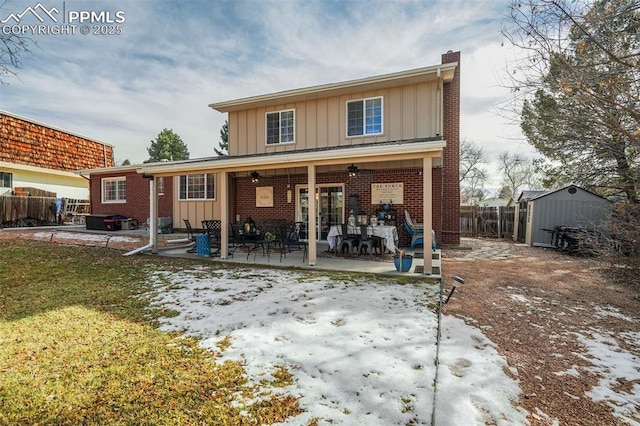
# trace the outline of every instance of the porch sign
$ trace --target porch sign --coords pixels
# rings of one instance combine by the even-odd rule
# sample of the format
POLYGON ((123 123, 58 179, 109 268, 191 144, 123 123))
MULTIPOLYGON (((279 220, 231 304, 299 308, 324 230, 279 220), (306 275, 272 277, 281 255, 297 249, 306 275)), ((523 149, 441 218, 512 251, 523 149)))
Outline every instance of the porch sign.
POLYGON ((403 195, 403 181, 398 183, 375 183, 371 184, 371 204, 377 205, 382 203, 383 204, 389 203, 396 204, 404 204, 403 195))
POLYGON ((256 207, 273 207, 273 187, 256 187, 256 207))

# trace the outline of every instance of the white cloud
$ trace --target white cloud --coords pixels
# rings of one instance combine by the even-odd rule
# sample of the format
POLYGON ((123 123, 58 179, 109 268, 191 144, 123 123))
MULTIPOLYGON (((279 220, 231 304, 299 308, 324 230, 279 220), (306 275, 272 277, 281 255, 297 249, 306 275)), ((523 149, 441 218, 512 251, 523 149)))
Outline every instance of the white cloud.
MULTIPOLYGON (((461 50, 462 99, 461 137, 477 141, 490 152, 505 145, 502 135, 511 133, 492 107, 508 95, 497 84, 496 77, 501 71, 505 56, 501 48, 500 21, 507 2, 487 0, 422 2, 404 1, 341 2, 267 1, 210 2, 188 1, 178 3, 165 1, 73 2, 75 8, 125 10, 127 18, 122 36, 35 36, 40 46, 23 57, 24 67, 10 84, 0 87, 1 103, 0 108, 115 145, 116 158, 140 162, 147 158, 146 148, 163 128, 172 128, 188 145, 192 158, 213 155, 225 116, 207 107, 210 103, 271 92, 334 82, 437 64, 441 54, 449 50, 461 50)), ((32 2, 18 1, 10 4, 13 9, 21 10, 32 2)))

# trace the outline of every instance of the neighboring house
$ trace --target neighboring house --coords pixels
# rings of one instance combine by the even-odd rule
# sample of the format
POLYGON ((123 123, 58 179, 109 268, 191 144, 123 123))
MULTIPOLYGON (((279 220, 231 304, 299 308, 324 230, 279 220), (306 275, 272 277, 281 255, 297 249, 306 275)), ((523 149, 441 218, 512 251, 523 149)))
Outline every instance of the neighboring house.
POLYGON ((89 183, 87 179, 74 173, 74 170, 101 167, 114 166, 113 149, 111 145, 74 134, 65 130, 60 129, 0 110, 0 195, 33 195, 45 191, 59 198, 89 199, 89 183))
POLYGON ((613 207, 612 203, 606 199, 574 185, 570 185, 561 189, 550 191, 523 191, 518 200, 516 216, 520 220, 515 229, 514 240, 531 245, 547 246, 551 244, 551 231, 556 226, 581 227, 591 230, 606 231, 611 215, 613 207))
MULTIPOLYGON (((460 244, 459 215, 460 210, 459 163, 460 52, 447 52, 439 65, 356 80, 256 96, 211 104, 212 109, 229 115, 229 155, 225 156, 139 165, 124 169, 83 170, 78 172, 91 177, 92 199, 96 198, 100 180, 132 172, 151 178, 150 207, 155 211, 167 201, 156 197, 154 184, 161 178, 173 180, 173 224, 178 228, 185 218, 198 226, 203 219, 220 219, 222 223, 222 258, 227 257, 226 242, 230 225, 250 217, 258 223, 272 219, 304 222, 309 232, 309 264, 317 262, 316 241, 325 238, 330 226, 346 222, 350 213, 371 216, 385 203, 391 203, 400 237, 400 246, 408 246, 411 240, 402 225, 405 210, 427 229, 434 229, 440 243, 460 244)), ((431 233, 425 233, 424 246, 431 247, 431 233)), ((126 186, 128 205, 130 188, 127 177, 126 186)), ((92 205, 93 210, 107 207, 92 205)), ((428 264, 424 271, 432 271, 428 264)))
POLYGON ((506 207, 513 206, 516 202, 511 198, 503 198, 493 197, 478 201, 477 205, 483 207, 506 207))

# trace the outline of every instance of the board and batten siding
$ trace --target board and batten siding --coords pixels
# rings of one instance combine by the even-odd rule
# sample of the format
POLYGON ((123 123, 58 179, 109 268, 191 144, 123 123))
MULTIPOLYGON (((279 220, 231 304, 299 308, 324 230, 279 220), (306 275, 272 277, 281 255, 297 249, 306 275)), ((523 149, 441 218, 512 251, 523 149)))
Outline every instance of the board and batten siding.
POLYGON ((357 145, 360 144, 434 137, 441 132, 441 108, 438 95, 438 81, 430 82, 330 97, 239 111, 229 112, 229 152, 230 156, 276 152, 294 151, 307 149, 357 145), (383 97, 383 133, 375 136, 346 137, 346 101, 376 97, 383 97), (265 131, 265 113, 285 110, 295 110, 295 143, 288 143, 267 145, 265 131))
POLYGON ((205 220, 219 219, 221 216, 221 211, 219 199, 220 189, 218 185, 219 179, 218 173, 216 176, 216 200, 179 200, 179 177, 174 177, 175 196, 173 198, 174 207, 173 210, 173 228, 185 229, 185 225, 183 219, 188 219, 193 227, 195 232, 200 232, 202 229, 202 221, 205 220))

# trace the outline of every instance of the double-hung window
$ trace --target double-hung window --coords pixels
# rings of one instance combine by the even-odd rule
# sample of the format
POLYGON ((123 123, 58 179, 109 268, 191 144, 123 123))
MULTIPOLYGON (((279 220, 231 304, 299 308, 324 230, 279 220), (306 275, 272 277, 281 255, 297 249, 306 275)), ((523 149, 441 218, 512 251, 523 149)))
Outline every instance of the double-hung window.
POLYGON ((282 110, 284 111, 270 112, 266 113, 266 144, 271 145, 271 144, 290 143, 295 142, 295 114, 294 110, 282 110))
POLYGON ((103 178, 101 182, 102 184, 102 203, 119 203, 126 202, 126 177, 113 177, 111 178, 103 178))
POLYGON ((371 98, 352 101, 347 101, 347 137, 354 136, 375 135, 383 133, 382 119, 383 115, 383 104, 382 97, 371 98))
POLYGON ((179 177, 179 200, 215 200, 216 196, 215 192, 215 174, 192 174, 190 175, 183 175, 179 177))

